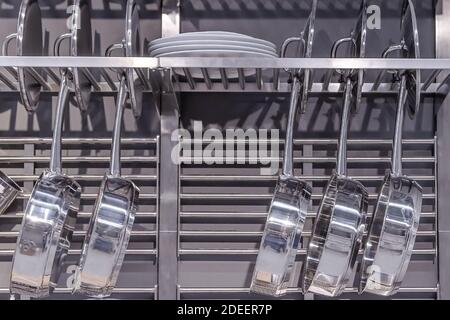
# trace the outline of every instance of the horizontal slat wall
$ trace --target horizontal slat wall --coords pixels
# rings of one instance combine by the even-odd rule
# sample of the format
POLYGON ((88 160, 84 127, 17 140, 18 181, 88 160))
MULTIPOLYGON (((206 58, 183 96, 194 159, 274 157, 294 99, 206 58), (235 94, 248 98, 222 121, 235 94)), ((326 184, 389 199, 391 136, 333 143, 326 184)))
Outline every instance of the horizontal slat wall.
MULTIPOLYGON (((118 284, 111 298, 155 298, 157 242, 158 235, 157 222, 159 191, 159 137, 147 138, 124 138, 122 144, 122 172, 123 176, 134 181, 141 191, 138 203, 138 210, 118 284)), ((68 259, 63 268, 65 272, 52 299, 79 299, 84 297, 71 294, 69 287, 73 278, 74 267, 78 262, 81 249, 100 184, 109 167, 109 158, 111 139, 107 138, 63 139, 63 165, 65 172, 76 179, 82 187, 81 206, 68 259), (90 157, 90 161, 77 161, 81 157, 90 157)), ((9 272, 22 217, 34 181, 48 164, 50 143, 51 139, 39 139, 26 138, 22 139, 0 139, 2 155, 8 154, 3 158, 24 158, 21 162, 9 162, 8 159, 0 161, 9 165, 2 165, 2 169, 12 177, 24 188, 24 192, 8 211, 0 217, 0 266, 1 270, 0 283, 0 298, 7 298, 9 294, 8 288, 9 272), (33 154, 27 155, 28 146, 32 146, 33 154), (31 167, 31 173, 26 172, 31 167), (22 141, 28 142, 25 146, 22 141)))
MULTIPOLYGON (((179 248, 181 276, 184 272, 190 276, 181 277, 180 297, 188 299, 207 298, 264 298, 257 295, 250 294, 248 289, 261 237, 277 176, 261 176, 259 165, 250 165, 248 163, 239 165, 225 165, 217 164, 212 166, 189 164, 182 164, 180 172, 180 213, 179 248)), ((436 270, 436 199, 435 176, 435 139, 404 140, 404 170, 407 175, 419 181, 424 190, 423 210, 412 260, 400 293, 393 298, 436 298, 437 289, 436 270)), ((288 292, 287 298, 303 299, 299 285, 299 273, 306 254, 306 250, 311 234, 311 228, 325 187, 335 164, 336 140, 324 139, 302 139, 295 142, 295 174, 311 184, 313 188, 312 204, 309 209, 300 248, 297 253, 294 279, 288 292), (331 161, 322 161, 325 152, 331 161)), ((369 191, 369 217, 371 217, 377 197, 377 193, 390 164, 385 158, 390 159, 391 140, 362 139, 349 141, 349 174, 363 183, 369 191)), ((345 294, 340 298, 376 298, 367 294, 357 296, 357 277, 353 276, 353 285, 346 289, 345 294)), ((359 261, 363 250, 359 251, 359 261)), ((194 163, 195 157, 188 163, 194 163)))

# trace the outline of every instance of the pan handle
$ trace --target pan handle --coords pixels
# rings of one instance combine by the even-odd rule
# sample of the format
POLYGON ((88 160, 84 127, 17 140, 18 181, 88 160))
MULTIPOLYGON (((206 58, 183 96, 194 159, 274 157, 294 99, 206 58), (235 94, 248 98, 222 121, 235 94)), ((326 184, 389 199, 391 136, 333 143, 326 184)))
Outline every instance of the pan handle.
POLYGON ((5 39, 2 44, 2 54, 3 56, 7 56, 9 55, 8 51, 11 41, 17 39, 18 35, 17 33, 13 33, 13 34, 8 35, 5 39))
POLYGON ((347 138, 348 132, 349 116, 350 106, 352 99, 352 82, 350 76, 346 81, 346 86, 345 90, 344 103, 341 116, 340 133, 338 144, 338 151, 336 169, 337 175, 342 176, 347 176, 347 138))
POLYGON ((50 171, 54 173, 60 174, 62 173, 61 156, 61 150, 62 130, 64 113, 67 103, 69 90, 69 86, 67 76, 64 74, 61 80, 60 89, 58 97, 57 109, 53 135, 51 154, 50 163, 50 171))
MULTIPOLYGON (((406 51, 407 53, 407 48, 404 43, 400 43, 402 44, 391 46, 385 49, 382 54, 382 58, 387 58, 392 52, 401 51, 406 51)), ((387 70, 388 73, 395 74, 399 72, 396 70, 387 70)))
MULTIPOLYGON (((18 34, 17 33, 13 33, 13 34, 8 35, 5 39, 2 44, 2 48, 1 48, 3 57, 4 56, 8 56, 9 54, 9 46, 12 40, 18 39, 17 38, 18 34)), ((5 68, 14 78, 14 79, 18 80, 18 75, 16 69, 13 67, 5 67, 5 68)))
POLYGON ((60 56, 60 54, 61 44, 63 40, 70 39, 72 35, 70 33, 66 33, 59 36, 55 41, 53 50, 54 52, 54 56, 60 56))
MULTIPOLYGON (((332 58, 336 58, 337 56, 337 51, 340 46, 345 43, 350 42, 352 43, 353 48, 356 46, 354 38, 350 37, 346 37, 348 38, 342 38, 334 42, 332 46, 331 55, 332 58)), ((342 75, 346 75, 348 73, 347 72, 351 75, 352 75, 354 71, 352 70, 349 72, 345 70, 340 69, 336 69, 336 72, 342 75)))
POLYGON ((121 137, 122 121, 127 95, 126 76, 122 75, 119 86, 118 96, 116 102, 116 111, 112 142, 111 159, 110 174, 113 176, 120 176, 121 172, 120 158, 121 154, 121 137))
MULTIPOLYGON (((123 41, 120 43, 112 44, 106 49, 105 54, 106 57, 111 57, 113 52, 118 50, 122 50, 124 55, 125 55, 125 44, 123 41)), ((120 69, 115 68, 111 68, 112 71, 120 73, 121 72, 120 69)))
POLYGON ((293 133, 295 120, 297 112, 299 93, 301 86, 300 80, 297 75, 294 75, 292 89, 290 97, 290 103, 286 134, 284 154, 283 167, 283 171, 282 171, 284 175, 293 176, 293 133))
POLYGON ((394 137, 393 141, 392 162, 392 172, 393 176, 402 176, 402 137, 404 117, 404 109, 406 101, 407 96, 406 83, 406 75, 402 75, 401 78, 399 93, 398 103, 396 115, 396 120, 394 137))
MULTIPOLYGON (((298 50, 300 54, 299 53, 298 57, 302 57, 304 56, 305 46, 305 40, 301 37, 291 37, 286 39, 283 43, 281 48, 280 55, 281 59, 286 57, 286 53, 289 46, 291 44, 295 42, 299 42, 299 45, 301 45, 301 49, 298 50)), ((295 71, 287 68, 283 69, 287 72, 294 73, 299 71, 297 70, 295 71)))

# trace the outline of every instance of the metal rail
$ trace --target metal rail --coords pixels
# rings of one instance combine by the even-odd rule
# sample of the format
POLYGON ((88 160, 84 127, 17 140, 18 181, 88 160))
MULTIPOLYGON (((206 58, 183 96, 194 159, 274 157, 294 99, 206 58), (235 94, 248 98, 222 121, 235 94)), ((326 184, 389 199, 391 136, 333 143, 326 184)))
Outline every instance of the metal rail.
MULTIPOLYGON (((186 287, 182 287, 178 289, 180 294, 213 294, 228 293, 233 294, 246 293, 250 292, 249 288, 223 287, 221 288, 219 287, 204 288, 186 287)), ((400 288, 399 293, 436 293, 439 288, 433 287, 422 288, 418 287, 412 287, 408 288, 400 288)), ((301 288, 288 288, 286 293, 302 293, 301 288)), ((358 293, 358 288, 346 288, 344 293, 358 293)))
POLYGON ((129 57, 64 57, 44 56, 40 57, 14 56, 0 56, 0 67, 32 67, 39 68, 43 67, 56 68, 72 67, 99 68, 200 68, 232 69, 243 68, 268 69, 302 68, 317 69, 373 69, 377 70, 388 69, 411 69, 434 70, 441 69, 446 70, 450 69, 450 59, 392 59, 370 58, 360 59, 338 58, 223 58, 217 57, 211 58, 189 57, 178 58, 174 57, 169 58, 129 57))

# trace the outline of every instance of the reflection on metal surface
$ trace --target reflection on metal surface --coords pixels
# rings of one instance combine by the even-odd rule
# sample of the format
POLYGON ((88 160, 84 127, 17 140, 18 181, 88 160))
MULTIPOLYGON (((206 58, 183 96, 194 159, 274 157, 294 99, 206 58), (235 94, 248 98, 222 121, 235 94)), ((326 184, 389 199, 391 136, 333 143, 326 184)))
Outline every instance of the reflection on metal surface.
MULTIPOLYGON (((74 89, 80 109, 85 109, 89 100, 90 92, 82 81, 77 68, 63 69, 57 107, 50 161, 50 169, 44 172, 36 183, 25 211, 13 261, 11 276, 10 290, 12 294, 19 294, 37 298, 48 296, 56 286, 62 271, 61 267, 69 249, 79 207, 81 195, 81 186, 72 179, 62 174, 61 157, 61 146, 63 119, 69 96, 69 87, 74 89), (82 94, 83 99, 79 99, 82 94)), ((77 22, 86 23, 81 29, 74 23, 70 34, 59 37, 55 43, 56 53, 58 53, 62 39, 70 39, 70 49, 72 55, 87 54, 91 47, 89 12, 89 3, 83 0, 76 0, 75 5, 80 5, 80 11, 76 13, 81 15, 81 19, 73 17, 77 22), (87 33, 80 36, 79 30, 87 33)))
MULTIPOLYGON (((331 178, 321 202, 317 216, 314 224, 305 264, 303 268, 303 292, 310 292, 332 297, 340 295, 345 289, 349 281, 350 276, 353 270, 366 226, 366 218, 368 202, 368 193, 364 186, 359 182, 347 177, 347 139, 349 118, 351 106, 354 102, 354 110, 358 110, 358 105, 360 101, 357 96, 359 89, 354 90, 362 80, 362 74, 354 70, 337 70, 346 80, 344 104, 341 116, 341 122, 336 171, 331 178)), ((362 1, 361 12, 355 30, 350 37, 338 40, 333 46, 332 55, 335 56, 339 46, 346 42, 350 43, 352 56, 364 56, 365 48, 365 33, 366 24, 360 24, 366 19, 360 17, 366 14, 365 1, 362 1)))
MULTIPOLYGON (((288 119, 288 126, 286 136, 282 175, 279 178, 272 200, 255 266, 250 290, 258 293, 276 296, 285 294, 290 280, 301 235, 305 222, 307 211, 311 197, 312 189, 308 184, 293 176, 293 130, 298 107, 298 97, 302 88, 301 112, 305 109, 309 83, 309 70, 290 70, 293 80, 288 119)), ((299 38, 291 38, 286 40, 282 50, 282 55, 285 55, 287 46, 294 41, 299 42, 298 55, 305 57, 311 57, 314 32, 314 25, 317 1, 314 0, 312 10, 306 27, 299 38)))
MULTIPOLYGON (((404 109, 406 106, 413 116, 417 110, 421 95, 416 96, 418 87, 412 87, 409 79, 417 77, 417 70, 405 70, 395 76, 401 79, 400 83, 392 157, 392 171, 386 177, 379 195, 365 247, 362 265, 362 274, 360 286, 360 292, 370 292, 378 295, 389 296, 397 293, 406 272, 412 253, 420 219, 422 199, 422 188, 418 183, 402 174, 402 136, 404 117, 404 109)), ((407 0, 404 14, 402 21, 402 30, 408 30, 410 35, 403 33, 402 37, 414 38, 418 34, 416 22, 409 23, 404 20, 415 20, 414 9, 411 2, 407 0), (403 27, 404 24, 409 24, 409 28, 403 27)), ((412 54, 412 58, 419 55, 419 44, 418 39, 409 45, 407 41, 402 41, 407 49, 405 54, 412 54)))
POLYGON ((19 294, 37 298, 48 296, 56 286, 61 273, 61 266, 68 252, 72 235, 75 225, 81 194, 81 186, 72 179, 62 174, 61 161, 61 136, 64 113, 67 103, 69 89, 65 75, 61 83, 61 91, 59 96, 51 154, 50 169, 45 171, 36 183, 25 211, 21 229, 17 241, 16 251, 14 255, 11 276, 10 290, 12 294, 19 294))
MULTIPOLYGON (((120 152, 122 119, 128 95, 135 115, 140 115, 142 99, 136 97, 137 87, 142 85, 139 79, 135 79, 133 69, 119 70, 121 78, 117 100, 117 105, 111 155, 111 165, 109 174, 105 175, 96 202, 94 212, 91 218, 88 232, 84 242, 79 267, 76 273, 74 284, 74 291, 93 297, 102 298, 110 296, 116 284, 129 241, 137 209, 136 205, 139 195, 139 189, 133 182, 121 177, 120 171, 120 152)), ((139 48, 139 24, 138 7, 133 0, 127 0, 126 39, 123 43, 122 47, 125 51, 126 56, 132 56, 140 53, 135 49, 139 48)))

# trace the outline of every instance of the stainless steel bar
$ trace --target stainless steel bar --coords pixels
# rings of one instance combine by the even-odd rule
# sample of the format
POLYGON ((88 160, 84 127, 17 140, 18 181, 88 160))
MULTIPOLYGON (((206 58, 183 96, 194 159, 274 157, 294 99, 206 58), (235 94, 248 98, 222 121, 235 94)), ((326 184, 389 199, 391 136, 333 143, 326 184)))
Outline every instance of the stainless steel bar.
POLYGON ((241 67, 240 69, 239 67, 238 72, 239 85, 242 90, 245 90, 245 78, 244 71, 241 67))
MULTIPOLYGON (((17 219, 19 220, 23 218, 24 214, 23 212, 18 212, 14 213, 8 213, 1 215, 0 216, 0 222, 1 220, 12 219, 17 219)), ((136 212, 136 219, 148 219, 152 218, 152 219, 156 218, 157 214, 156 212, 138 212, 140 211, 136 212)), ((92 212, 79 212, 77 216, 77 218, 84 219, 90 218, 92 216, 92 212)))
MULTIPOLYGON (((234 256, 232 255, 242 256, 257 255, 260 250, 254 249, 180 249, 179 252, 180 255, 194 255, 192 256, 198 255, 202 256, 203 255, 215 255, 219 256, 221 255, 234 256)), ((432 256, 436 256, 436 249, 414 249, 412 252, 413 255, 432 256)), ((297 255, 306 255, 307 251, 306 249, 297 249, 297 255)), ((358 255, 362 255, 364 251, 359 249, 358 255)))
MULTIPOLYGON (((225 139, 220 140, 204 139, 203 140, 191 139, 186 143, 199 143, 208 144, 214 141, 214 142, 228 144, 233 144, 237 142, 242 143, 250 144, 251 143, 258 143, 258 142, 266 144, 272 141, 265 139, 256 140, 252 139, 239 140, 225 139)), ((350 139, 347 141, 349 145, 392 145, 392 140, 374 139, 350 139)), ((294 144, 301 145, 305 144, 330 145, 337 145, 337 139, 294 139, 294 144)), ((433 145, 435 140, 433 139, 403 139, 403 144, 420 145, 433 145)), ((276 142, 279 144, 284 144, 284 140, 280 140, 276 142)))
POLYGON ((159 67, 178 68, 188 67, 199 68, 252 68, 271 69, 276 68, 280 69, 285 68, 289 69, 296 68, 323 69, 419 69, 426 70, 446 69, 450 69, 450 59, 412 59, 390 58, 366 58, 362 59, 340 58, 215 58, 169 57, 161 57, 159 60, 159 67))
MULTIPOLYGON (((202 219, 211 218, 230 218, 234 219, 247 218, 261 218, 263 219, 267 217, 267 212, 180 212, 179 214, 181 219, 198 218, 204 218, 202 219)), ((436 212, 421 212, 421 218, 432 218, 436 217, 436 212)), ((308 218, 315 218, 318 212, 314 211, 309 211, 306 216, 308 218)), ((368 213, 368 218, 372 217, 373 213, 368 213)))
MULTIPOLYGON (((104 78, 109 87, 112 91, 116 91, 118 90, 118 86, 110 76, 105 69, 100 69, 101 76, 104 78)), ((102 87, 101 83, 98 83, 100 90, 98 91, 102 91, 103 88, 102 87)))
MULTIPOLYGON (((202 294, 233 293, 237 294, 242 293, 249 293, 251 289, 247 288, 225 287, 209 287, 211 288, 203 287, 179 287, 180 294, 202 294)), ((435 287, 404 287, 399 290, 400 293, 435 293, 438 289, 435 287)), ((301 288, 288 288, 286 293, 302 293, 301 288)), ((343 291, 346 293, 354 293, 358 292, 358 288, 347 288, 343 291)))
POLYGON ((256 71, 256 82, 258 90, 261 90, 263 86, 262 71, 260 68, 257 68, 256 71))
MULTIPOLYGON (((0 162, 11 163, 26 163, 30 162, 43 163, 49 162, 50 158, 49 156, 35 156, 31 157, 11 156, 6 156, 4 157, 0 157, 0 162)), ((74 162, 77 163, 81 162, 100 163, 110 163, 110 158, 106 156, 65 156, 67 157, 62 157, 62 161, 68 163, 74 162)), ((127 163, 145 162, 149 163, 153 163, 157 161, 156 157, 150 156, 123 156, 121 159, 122 162, 127 163)))
POLYGON ((52 87, 44 78, 35 68, 29 68, 25 71, 28 73, 38 82, 39 82, 42 87, 47 91, 52 90, 52 87))
MULTIPOLYGON (((11 163, 26 163, 31 162, 44 163, 49 161, 49 156, 44 156, 22 157, 20 156, 0 156, 0 162, 11 163)), ((67 156, 62 158, 62 161, 67 163, 76 162, 91 162, 100 163, 109 162, 109 157, 103 156, 67 156)), ((295 157, 293 162, 312 163, 332 163, 336 161, 333 157, 295 157)), ((366 157, 362 158, 348 158, 348 163, 381 163, 379 162, 389 163, 389 158, 383 157, 366 157)), ((157 161, 156 157, 150 156, 124 156, 120 159, 125 163, 148 162, 152 163, 157 161)), ((283 160, 279 158, 274 158, 260 157, 256 158, 252 157, 234 157, 235 163, 247 162, 252 163, 256 162, 257 160, 266 161, 275 161, 280 162, 283 160)), ((408 157, 403 159, 403 163, 434 163, 434 157, 408 157)), ((208 158, 209 157, 195 158, 192 157, 188 158, 184 157, 179 159, 183 162, 188 161, 192 163, 198 163, 200 160, 213 162, 215 159, 214 157, 208 158)))
MULTIPOLYGON (((157 180, 157 176, 153 175, 122 175, 124 178, 133 180, 134 181, 148 181, 157 180)), ((104 175, 71 175, 75 180, 80 181, 99 181, 99 182, 103 179, 104 175)), ((38 179, 40 175, 11 175, 10 178, 18 182, 23 181, 34 181, 38 179)))
MULTIPOLYGON (((282 158, 258 157, 259 158, 251 157, 233 157, 233 163, 255 163, 259 160, 263 162, 282 162, 282 158)), ((330 157, 293 157, 294 162, 311 163, 332 163, 336 162, 336 158, 330 157)), ((379 163, 381 162, 386 163, 390 163, 390 158, 386 157, 366 157, 358 158, 354 157, 350 157, 346 159, 350 163, 379 163)), ((408 163, 434 163, 434 157, 407 157, 403 158, 403 162, 408 163)), ((209 163, 213 163, 216 158, 212 157, 203 157, 199 158, 191 157, 182 157, 179 159, 183 162, 198 163, 204 163, 204 161, 208 161, 209 163)))
MULTIPOLYGON (((135 232, 134 229, 131 233, 132 238, 133 237, 155 237, 157 233, 156 231, 140 231, 136 230, 135 232)), ((18 237, 19 233, 19 231, 11 231, 5 232, 7 231, 4 231, 0 232, 0 238, 14 238, 18 237)), ((83 237, 86 236, 87 232, 83 230, 76 230, 73 232, 73 236, 83 237)))
MULTIPOLYGON (((213 237, 237 237, 256 238, 260 238, 263 234, 263 232, 255 231, 232 231, 210 230, 192 231, 180 230, 180 237, 205 237, 209 239, 213 237)), ((437 233, 436 231, 423 231, 419 230, 417 233, 417 237, 435 237, 437 233)), ((311 237, 311 231, 303 231, 302 234, 303 237, 311 237)), ((364 235, 368 234, 365 231, 364 235)))
MULTIPOLYGON (((52 144, 52 138, 16 137, 2 137, 0 140, 0 145, 12 145, 35 144, 52 144)), ((109 145, 113 142, 111 138, 64 138, 63 136, 62 141, 63 144, 74 145, 79 145, 83 144, 92 145, 109 145)), ((156 138, 121 138, 122 144, 128 145, 129 144, 156 144, 157 140, 156 138)))
POLYGON ((196 86, 196 84, 189 69, 190 68, 183 68, 183 71, 190 87, 190 88, 194 90, 196 86))
POLYGON ((95 78, 91 72, 88 68, 81 68, 81 72, 84 74, 91 84, 95 91, 100 91, 101 89, 101 88, 98 81, 95 78))
MULTIPOLYGON (((324 81, 322 85, 321 90, 325 92, 328 91, 329 91, 329 87, 331 82, 331 80, 333 76, 334 70, 328 70, 326 74, 325 73, 324 81)), ((340 83, 339 82, 339 87, 342 88, 342 84, 340 83)))
MULTIPOLYGON (((279 91, 280 83, 279 84, 280 80, 279 81, 280 70, 278 69, 273 69, 273 80, 272 87, 271 89, 276 92, 279 91)), ((286 92, 287 91, 290 89, 286 88, 286 92)), ((270 84, 267 85, 270 86, 270 84)))
MULTIPOLYGON (((178 218, 179 166, 174 161, 170 161, 173 151, 176 147, 177 141, 172 140, 172 133, 179 128, 180 117, 178 100, 173 91, 163 91, 160 96, 160 121, 161 127, 160 146, 160 159, 165 159, 159 163, 159 174, 161 178, 159 181, 159 198, 158 235, 157 239, 158 243, 158 299, 167 300, 173 300, 177 299, 178 277, 179 272, 178 269, 178 218)), ((171 88, 169 78, 165 85, 171 88)), ((166 80, 168 73, 171 71, 166 71, 166 80)))
MULTIPOLYGON (((143 193, 139 195, 139 199, 143 200, 156 199, 157 199, 157 194, 143 193)), ((97 199, 98 194, 94 193, 85 193, 81 195, 81 199, 88 200, 93 200, 97 199)), ((23 193, 18 196, 17 199, 27 199, 32 195, 29 193, 23 193)))
POLYGON ((220 68, 220 71, 222 84, 225 90, 227 90, 229 86, 229 83, 227 75, 226 70, 225 68, 220 68))
POLYGON ((212 82, 207 69, 205 68, 201 68, 201 70, 205 83, 207 89, 210 90, 212 89, 212 82))
MULTIPOLYGON (((198 200, 202 201, 209 200, 272 200, 272 194, 247 194, 237 193, 235 194, 231 193, 227 194, 221 193, 223 194, 199 193, 182 193, 179 198, 186 200, 198 200)), ((423 194, 423 199, 435 199, 435 194, 427 194, 423 194)), ((321 194, 312 194, 311 199, 316 200, 320 199, 324 196, 321 194)), ((379 194, 369 194, 369 200, 377 199, 379 194)))
POLYGON ((425 81, 422 85, 421 88, 422 91, 426 91, 435 80, 442 70, 433 70, 433 71, 425 81))
MULTIPOLYGON (((0 140, 0 145, 12 145, 35 144, 51 144, 52 140, 51 138, 41 138, 25 137, 21 138, 9 137, 2 137, 0 140)), ((111 144, 111 138, 63 138, 61 143, 69 145, 79 145, 83 144, 92 145, 107 145, 111 144)), ((391 145, 392 141, 390 140, 374 139, 348 139, 348 145, 391 145)), ((294 139, 294 144, 307 144, 330 145, 337 145, 337 139, 294 139)), ((131 144, 156 144, 157 140, 156 138, 122 138, 122 144, 128 145, 131 144)), ((435 140, 433 139, 403 139, 403 144, 414 145, 433 145, 435 140)), ((271 140, 263 139, 255 141, 246 139, 242 143, 257 143, 258 141, 262 143, 269 143, 271 140)), ((232 144, 238 141, 241 143, 241 140, 230 140, 224 139, 215 141, 219 143, 232 144)), ((202 143, 207 144, 214 141, 210 139, 206 139, 199 141, 192 138, 191 143, 202 143)), ((284 140, 279 140, 278 144, 284 144, 284 140)))
MULTIPOLYGON (((144 294, 155 293, 155 288, 114 288, 112 293, 121 294, 119 293, 126 294, 144 294)), ((58 294, 71 294, 73 290, 72 288, 54 288, 56 289, 52 292, 58 294)), ((0 294, 9 294, 9 288, 0 288, 0 294)))
POLYGON ((17 91, 17 87, 15 83, 8 78, 7 76, 3 75, 4 74, 0 72, 0 81, 4 83, 8 89, 15 91, 17 91))
MULTIPOLYGON (((250 181, 254 182, 261 181, 265 182, 268 181, 277 181, 279 177, 275 176, 249 175, 186 175, 184 174, 180 176, 180 180, 193 182, 198 181, 206 181, 217 182, 234 181, 238 182, 243 181, 250 181)), ((297 175, 296 177, 303 180, 310 181, 328 181, 330 177, 325 175, 297 175)), ((356 180, 363 181, 380 181, 384 179, 384 176, 360 176, 356 175, 351 177, 356 180)), ((436 176, 415 176, 411 175, 410 178, 420 181, 434 181, 436 176)))
POLYGON ((62 56, 58 57, 50 56, 41 57, 29 56, 0 56, 0 66, 5 67, 11 66, 18 67, 43 67, 62 68, 66 67, 95 68, 182 68, 186 67, 197 68, 254 68, 271 69, 276 68, 280 69, 289 68, 329 69, 421 69, 423 70, 450 69, 450 59, 394 59, 370 58, 360 59, 338 58, 227 58, 171 57, 154 58, 146 57, 78 57, 62 56))
MULTIPOLYGON (((450 216, 447 211, 450 205, 450 176, 450 168, 448 164, 450 161, 450 149, 448 143, 448 138, 450 134, 450 98, 448 95, 440 106, 436 106, 436 122, 437 148, 436 152, 437 162, 437 172, 435 173, 437 177, 437 188, 436 192, 438 197, 437 207, 438 249, 438 269, 439 299, 445 300, 450 299, 450 252, 449 248, 450 242, 450 216)), ((447 10, 450 10, 450 2, 445 1, 447 10)))
MULTIPOLYGON (((156 254, 156 250, 154 249, 127 249, 126 251, 126 255, 154 255, 156 254)), ((0 257, 8 257, 14 255, 15 250, 11 249, 0 249, 0 257)), ((68 251, 69 256, 70 255, 80 255, 82 250, 78 249, 72 249, 68 251)))
POLYGON ((61 83, 61 78, 50 68, 44 68, 44 71, 48 76, 55 84, 55 85, 59 85, 60 81, 61 83))

